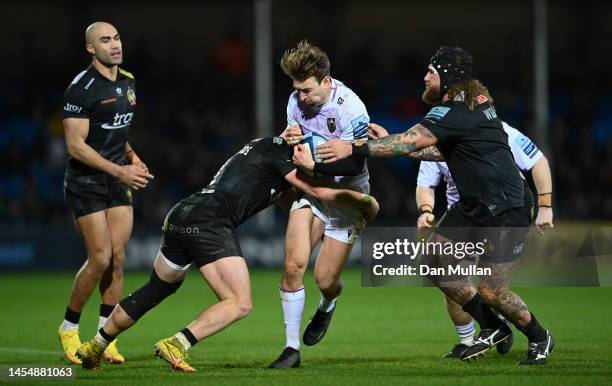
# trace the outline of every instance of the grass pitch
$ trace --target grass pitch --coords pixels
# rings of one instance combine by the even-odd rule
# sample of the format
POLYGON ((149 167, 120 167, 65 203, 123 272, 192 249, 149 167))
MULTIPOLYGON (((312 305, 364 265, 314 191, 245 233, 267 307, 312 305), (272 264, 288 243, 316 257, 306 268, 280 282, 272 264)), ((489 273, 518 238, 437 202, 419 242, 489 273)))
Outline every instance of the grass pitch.
MULTIPOLYGON (((532 308, 544 326, 552 331, 557 343, 555 351, 545 366, 519 367, 515 363, 526 353, 526 339, 516 330, 515 345, 509 354, 502 356, 493 351, 476 363, 467 363, 440 359, 458 339, 445 312, 441 293, 436 288, 361 288, 358 270, 348 270, 344 276, 346 286, 328 334, 319 345, 302 348, 302 367, 296 370, 276 371, 264 368, 282 351, 284 344, 282 317, 277 287, 280 272, 255 270, 252 275, 254 309, 251 315, 217 335, 203 341, 190 351, 192 364, 199 372, 192 374, 175 373, 162 361, 153 357, 153 344, 161 338, 174 334, 187 324, 203 309, 216 300, 197 272, 191 272, 181 289, 120 337, 120 349, 127 359, 124 365, 103 364, 102 371, 85 371, 76 367, 76 384, 129 385, 155 384, 274 385, 390 385, 394 384, 439 385, 511 384, 530 385, 561 385, 612 384, 612 288, 525 288, 516 290, 532 308)), ((61 354, 57 333, 75 273, 0 273, 0 365, 58 366, 66 363, 61 354)), ((97 323, 98 297, 93 295, 81 318, 81 340, 89 339, 94 333, 97 323)), ((310 276, 306 278, 307 300, 303 326, 316 307, 319 295, 310 276)), ((148 273, 127 273, 124 293, 139 287, 147 280, 148 273)), ((17 384, 50 382, 64 384, 68 381, 31 380, 19 380, 17 384)), ((15 381, 0 378, 0 383, 15 381)))

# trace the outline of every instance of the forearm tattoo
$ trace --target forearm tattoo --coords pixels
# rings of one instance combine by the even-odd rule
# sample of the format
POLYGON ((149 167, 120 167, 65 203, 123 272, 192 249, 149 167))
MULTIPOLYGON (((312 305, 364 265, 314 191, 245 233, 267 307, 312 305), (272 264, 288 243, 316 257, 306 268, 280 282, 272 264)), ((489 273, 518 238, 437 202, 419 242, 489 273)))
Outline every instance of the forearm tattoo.
POLYGON ((429 137, 427 138, 434 137, 429 130, 422 126, 417 125, 405 132, 400 134, 393 134, 377 140, 368 141, 368 148, 370 157, 382 157, 405 156, 409 155, 417 150, 417 146, 416 144, 418 136, 429 137))
POLYGON ((418 159, 426 161, 444 161, 444 158, 439 150, 437 146, 433 145, 418 151, 414 152, 409 155, 412 158, 418 159))
POLYGON ((410 129, 408 132, 400 134, 393 134, 378 140, 368 141, 368 149, 371 157, 391 157, 401 155, 407 155, 416 150, 416 142, 410 140, 414 135, 410 129))

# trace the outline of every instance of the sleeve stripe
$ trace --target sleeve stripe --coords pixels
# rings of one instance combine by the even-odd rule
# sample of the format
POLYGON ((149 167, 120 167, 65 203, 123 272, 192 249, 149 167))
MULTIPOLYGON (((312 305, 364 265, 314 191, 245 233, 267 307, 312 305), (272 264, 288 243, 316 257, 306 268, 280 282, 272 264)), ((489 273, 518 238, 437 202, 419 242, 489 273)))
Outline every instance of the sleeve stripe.
POLYGON ((125 70, 121 68, 119 68, 119 72, 125 76, 129 78, 134 79, 134 77, 132 73, 125 70))
POLYGON ((529 155, 529 158, 532 159, 539 153, 539 149, 537 147, 533 153, 529 155))
POLYGON ((360 125, 354 130, 354 133, 355 137, 360 137, 366 134, 367 134, 367 130, 368 126, 366 123, 364 123, 360 125))
POLYGON ((88 70, 85 70, 81 72, 72 80, 71 85, 74 84, 75 84, 84 76, 87 71, 88 70))

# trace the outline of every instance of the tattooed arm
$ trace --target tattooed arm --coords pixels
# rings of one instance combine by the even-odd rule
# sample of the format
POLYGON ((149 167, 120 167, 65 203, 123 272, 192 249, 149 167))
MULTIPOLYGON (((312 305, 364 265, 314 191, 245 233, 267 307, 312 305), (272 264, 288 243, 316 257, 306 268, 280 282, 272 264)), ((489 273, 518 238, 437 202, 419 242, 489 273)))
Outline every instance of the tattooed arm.
POLYGON ((439 150, 437 146, 433 145, 418 151, 409 154, 409 157, 425 161, 444 161, 444 158, 439 150))
POLYGON ((400 134, 393 134, 386 137, 368 142, 369 157, 378 157, 409 156, 416 151, 428 148, 437 143, 437 138, 426 128, 420 124, 417 124, 405 132, 400 134))
MULTIPOLYGON (((416 152, 431 147, 437 143, 437 139, 427 128, 420 124, 417 124, 405 132, 400 134, 394 134, 375 140, 371 140, 367 142, 357 142, 353 145, 344 141, 334 140, 321 145, 317 147, 316 154, 323 159, 325 163, 330 162, 335 162, 339 160, 344 159, 352 155, 355 149, 363 156, 376 157, 410 156, 416 152)), ((437 159, 439 152, 432 149, 428 149, 420 155, 431 160, 437 159)))

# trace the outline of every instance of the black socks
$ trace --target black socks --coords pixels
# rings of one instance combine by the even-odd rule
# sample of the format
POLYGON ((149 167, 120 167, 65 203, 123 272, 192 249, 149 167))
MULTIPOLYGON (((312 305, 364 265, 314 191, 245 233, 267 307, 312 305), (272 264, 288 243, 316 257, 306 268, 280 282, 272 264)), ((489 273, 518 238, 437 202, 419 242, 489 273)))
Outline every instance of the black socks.
POLYGON ((503 323, 491 309, 488 305, 485 304, 481 297, 479 293, 476 293, 473 298, 468 301, 462 308, 462 309, 470 314, 479 324, 481 329, 496 329, 503 323))

